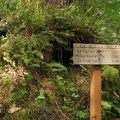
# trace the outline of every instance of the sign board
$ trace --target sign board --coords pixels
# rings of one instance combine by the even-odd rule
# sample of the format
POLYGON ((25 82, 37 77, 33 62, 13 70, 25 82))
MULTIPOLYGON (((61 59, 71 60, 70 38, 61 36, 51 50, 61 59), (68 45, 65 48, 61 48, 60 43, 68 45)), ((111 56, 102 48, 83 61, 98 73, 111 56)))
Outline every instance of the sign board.
POLYGON ((73 46, 73 63, 76 64, 84 64, 95 65, 108 64, 115 65, 120 64, 120 45, 111 45, 95 44, 86 44, 74 43, 73 46))
POLYGON ((101 64, 110 64, 114 65, 120 64, 120 45, 112 45, 94 44, 86 44, 74 43, 73 46, 73 63, 76 64, 87 64, 91 65, 90 76, 90 109, 90 120, 101 120, 102 116, 101 118, 101 64))

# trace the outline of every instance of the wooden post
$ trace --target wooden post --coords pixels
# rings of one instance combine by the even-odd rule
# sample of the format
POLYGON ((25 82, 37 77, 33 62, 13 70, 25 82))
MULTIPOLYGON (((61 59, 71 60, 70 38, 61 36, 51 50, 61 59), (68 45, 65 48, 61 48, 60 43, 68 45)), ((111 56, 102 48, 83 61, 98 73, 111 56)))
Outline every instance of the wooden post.
POLYGON ((91 76, 90 91, 90 120, 101 120, 101 66, 99 65, 92 65, 91 67, 91 71, 90 72, 91 76))
POLYGON ((120 45, 111 45, 93 44, 86 44, 74 43, 73 46, 73 63, 77 65, 77 64, 81 65, 80 64, 86 65, 84 64, 92 65, 91 68, 91 75, 90 92, 90 120, 101 120, 101 70, 100 65, 104 64, 113 65, 119 65, 120 63, 120 45))

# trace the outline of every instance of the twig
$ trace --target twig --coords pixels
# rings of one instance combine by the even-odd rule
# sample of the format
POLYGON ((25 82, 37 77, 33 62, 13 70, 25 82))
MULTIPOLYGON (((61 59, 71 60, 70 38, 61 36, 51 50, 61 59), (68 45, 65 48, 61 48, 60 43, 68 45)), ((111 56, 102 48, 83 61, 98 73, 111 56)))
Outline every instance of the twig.
POLYGON ((70 118, 69 118, 63 113, 58 104, 56 100, 55 101, 56 105, 58 109, 64 117, 68 120, 70 120, 70 118))
POLYGON ((80 63, 80 67, 82 67, 88 74, 89 76, 89 73, 87 69, 82 65, 80 63))
POLYGON ((119 98, 120 97, 114 90, 113 92, 114 96, 117 98, 119 98))

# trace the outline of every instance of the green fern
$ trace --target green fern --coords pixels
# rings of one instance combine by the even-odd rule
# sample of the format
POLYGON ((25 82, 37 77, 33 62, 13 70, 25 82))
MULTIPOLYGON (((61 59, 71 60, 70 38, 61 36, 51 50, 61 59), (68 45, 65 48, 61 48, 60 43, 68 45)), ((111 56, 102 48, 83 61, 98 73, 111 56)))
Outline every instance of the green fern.
POLYGON ((102 73, 103 80, 105 80, 113 82, 117 81, 119 78, 119 73, 118 69, 114 68, 116 67, 111 66, 107 66, 103 72, 102 73))
POLYGON ((49 65, 52 71, 54 72, 63 71, 67 71, 67 68, 61 64, 56 62, 52 62, 54 63, 50 63, 49 65))

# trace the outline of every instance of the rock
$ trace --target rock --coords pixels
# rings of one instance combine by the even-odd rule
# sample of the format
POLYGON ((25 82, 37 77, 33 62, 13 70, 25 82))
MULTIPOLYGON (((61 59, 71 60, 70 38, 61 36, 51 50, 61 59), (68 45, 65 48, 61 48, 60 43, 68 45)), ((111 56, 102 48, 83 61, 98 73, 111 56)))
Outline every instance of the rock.
POLYGON ((17 107, 14 105, 13 105, 9 107, 11 108, 8 110, 8 113, 12 113, 10 114, 17 112, 21 110, 23 108, 17 107))

